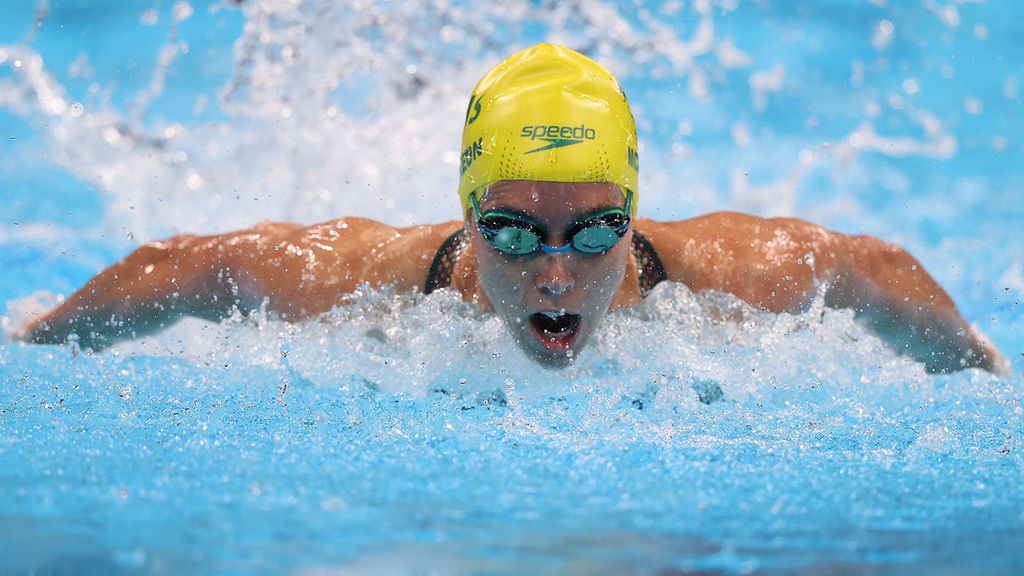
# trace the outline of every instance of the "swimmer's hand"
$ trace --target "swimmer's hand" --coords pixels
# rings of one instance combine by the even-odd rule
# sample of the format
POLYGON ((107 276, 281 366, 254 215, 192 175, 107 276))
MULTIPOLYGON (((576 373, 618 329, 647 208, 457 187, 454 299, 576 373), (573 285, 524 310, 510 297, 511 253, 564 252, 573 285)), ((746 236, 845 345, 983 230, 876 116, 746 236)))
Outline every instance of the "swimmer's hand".
POLYGON ((989 360, 988 365, 983 367, 997 375, 1002 376, 1008 376, 1012 374, 1011 364, 1009 360, 984 333, 980 331, 977 326, 972 325, 970 329, 971 336, 977 343, 977 347, 982 350, 983 356, 989 360))
POLYGON ((10 302, 8 306, 8 313, 3 319, 3 329, 5 337, 17 341, 26 341, 27 335, 46 313, 60 304, 64 300, 57 295, 49 292, 40 291, 23 298, 10 302))

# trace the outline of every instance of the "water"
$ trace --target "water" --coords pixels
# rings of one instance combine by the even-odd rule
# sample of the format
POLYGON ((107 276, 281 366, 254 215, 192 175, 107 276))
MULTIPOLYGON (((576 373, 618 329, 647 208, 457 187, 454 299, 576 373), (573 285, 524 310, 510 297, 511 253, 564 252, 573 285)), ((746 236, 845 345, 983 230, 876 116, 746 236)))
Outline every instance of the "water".
POLYGON ((545 4, 266 2, 59 2, 9 2, 0 25, 0 310, 0 573, 76 571, 90 573, 658 573, 671 571, 841 573, 1016 573, 1024 563, 1024 380, 1024 251, 1018 238, 1024 210, 1024 131, 1020 95, 1024 16, 1014 2, 706 2, 545 4), (318 322, 291 325, 263 317, 212 324, 188 320, 157 336, 97 354, 10 342, 9 331, 27 311, 70 291, 144 241, 183 231, 213 233, 274 219, 308 222, 355 214, 399 225, 454 218, 459 120, 474 81, 503 55, 543 39, 587 50, 621 77, 641 129, 641 215, 669 220, 721 209, 807 218, 841 231, 873 234, 906 246, 1010 358, 1016 374, 1002 379, 977 371, 932 377, 859 328, 848 312, 815 308, 801 315, 765 315, 728 298, 663 284, 640 309, 616 314, 572 369, 549 374, 524 361, 497 321, 443 292, 427 297, 368 291, 318 322))

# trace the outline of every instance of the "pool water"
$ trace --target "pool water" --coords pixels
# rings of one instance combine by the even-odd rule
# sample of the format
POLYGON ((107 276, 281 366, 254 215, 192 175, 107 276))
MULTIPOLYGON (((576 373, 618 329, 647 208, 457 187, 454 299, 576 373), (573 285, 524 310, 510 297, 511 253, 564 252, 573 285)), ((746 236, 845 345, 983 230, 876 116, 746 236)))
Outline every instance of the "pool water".
POLYGON ((1012 1, 762 2, 713 1, 542 3, 234 1, 11 1, 0 29, 0 573, 544 574, 549 573, 1019 573, 1024 566, 1024 243, 1024 120, 1021 104, 1024 13, 1012 1), (445 291, 427 296, 369 290, 319 320, 293 325, 262 315, 215 324, 189 319, 158 335, 95 354, 69 346, 28 346, 10 339, 23 317, 69 293, 142 242, 180 232, 215 233, 270 219, 310 223, 353 214, 400 225, 454 218, 459 129, 467 95, 480 75, 504 55, 543 39, 586 50, 620 76, 641 129, 641 216, 675 220, 719 209, 801 217, 844 232, 873 234, 907 247, 1009 358, 1015 374, 1001 378, 978 370, 932 376, 857 326, 850 312, 815 306, 799 315, 761 313, 724 294, 692 294, 680 285, 661 284, 640 308, 614 314, 572 368, 556 373, 537 369, 509 342, 500 323, 445 291))

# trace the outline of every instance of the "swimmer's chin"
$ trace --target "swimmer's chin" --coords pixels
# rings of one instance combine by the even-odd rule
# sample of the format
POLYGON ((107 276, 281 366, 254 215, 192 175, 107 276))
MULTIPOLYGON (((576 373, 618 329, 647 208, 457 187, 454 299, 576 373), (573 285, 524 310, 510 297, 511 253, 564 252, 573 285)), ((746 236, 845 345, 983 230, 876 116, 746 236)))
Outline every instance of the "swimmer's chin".
POLYGON ((548 370, 561 370, 572 366, 579 354, 578 350, 570 350, 554 352, 546 350, 539 350, 533 347, 528 344, 524 346, 524 342, 517 341, 522 352, 526 356, 535 363, 541 367, 548 370))
POLYGON ((557 354, 559 355, 545 356, 543 357, 531 356, 532 359, 544 369, 553 370, 561 370, 567 368, 573 364, 575 360, 575 357, 567 354, 557 354))

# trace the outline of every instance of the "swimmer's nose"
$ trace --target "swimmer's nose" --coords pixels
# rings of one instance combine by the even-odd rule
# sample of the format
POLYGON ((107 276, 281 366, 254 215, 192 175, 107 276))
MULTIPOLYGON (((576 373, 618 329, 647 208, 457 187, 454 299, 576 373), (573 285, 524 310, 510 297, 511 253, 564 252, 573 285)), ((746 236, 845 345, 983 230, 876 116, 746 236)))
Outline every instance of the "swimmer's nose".
POLYGON ((550 254, 542 257, 542 266, 536 276, 536 285, 541 292, 552 296, 557 297, 573 289, 575 284, 575 279, 569 267, 566 256, 558 254, 550 254))

